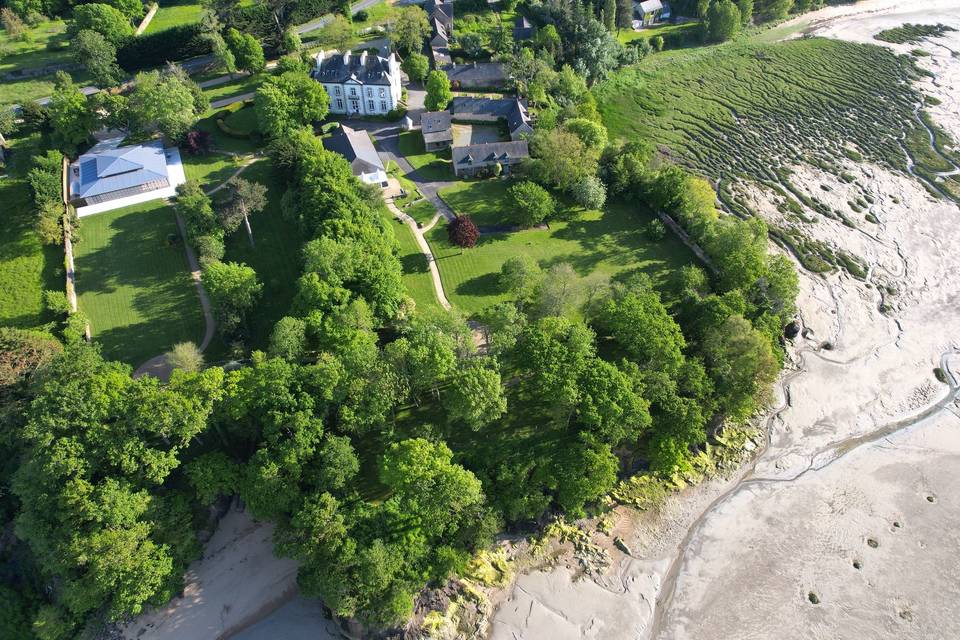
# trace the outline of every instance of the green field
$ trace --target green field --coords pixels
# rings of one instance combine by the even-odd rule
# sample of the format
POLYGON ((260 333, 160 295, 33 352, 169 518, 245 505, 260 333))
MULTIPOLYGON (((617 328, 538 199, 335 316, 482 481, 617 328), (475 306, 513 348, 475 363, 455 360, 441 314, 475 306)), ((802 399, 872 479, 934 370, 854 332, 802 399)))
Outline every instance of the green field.
POLYGON ((270 75, 268 71, 253 75, 240 75, 235 79, 227 82, 203 89, 203 92, 211 102, 244 94, 256 91, 260 84, 270 75))
POLYGON ((413 204, 404 211, 408 215, 421 225, 426 227, 436 215, 436 210, 434 206, 430 201, 423 199, 413 204))
POLYGON ((268 205, 264 210, 250 217, 255 245, 251 247, 246 231, 242 226, 239 230, 226 238, 226 251, 225 260, 245 263, 254 269, 264 286, 263 296, 254 313, 249 314, 250 337, 247 346, 253 349, 266 349, 274 324, 289 311, 296 289, 296 283, 302 271, 301 250, 305 240, 297 225, 284 219, 280 211, 281 187, 275 177, 269 160, 260 160, 246 169, 241 175, 245 179, 268 186, 268 205))
POLYGON ((162 199, 83 218, 80 225, 83 240, 75 246, 75 261, 79 308, 89 317, 94 338, 102 345, 105 357, 123 361, 136 367, 152 357, 167 352, 176 342, 189 341, 200 342, 205 330, 197 292, 190 278, 183 245, 177 230, 172 209, 162 199))
POLYGON ((425 152, 422 135, 419 131, 410 131, 399 134, 399 145, 400 151, 417 173, 417 178, 423 181, 444 180, 450 180, 454 179, 449 149, 439 153, 425 152))
POLYGON ((159 0, 159 8, 144 33, 152 33, 161 31, 171 27, 194 23, 199 21, 202 13, 202 5, 188 0, 159 0))
POLYGON ((446 294, 452 303, 469 315, 476 314, 490 305, 508 299, 500 291, 497 278, 502 264, 513 255, 525 254, 535 258, 544 269, 562 263, 570 264, 589 286, 628 271, 639 270, 649 274, 658 287, 669 288, 674 273, 695 258, 672 234, 657 242, 649 241, 641 229, 653 218, 647 211, 615 203, 602 212, 594 211, 584 213, 578 220, 553 222, 548 229, 537 229, 511 233, 482 234, 475 248, 462 250, 448 243, 445 223, 439 223, 427 235, 440 272, 446 294))
POLYGON ((440 309, 429 270, 427 261, 417 244, 412 232, 408 226, 391 215, 385 214, 390 224, 398 243, 399 251, 398 257, 403 267, 403 282, 409 295, 415 300, 417 310, 434 309, 440 309))
POLYGON ((48 290, 64 291, 63 249, 60 245, 42 245, 34 230, 35 215, 32 194, 24 177, 30 166, 30 159, 42 140, 36 134, 24 138, 7 140, 12 152, 9 176, 0 180, 0 241, 0 326, 33 327, 52 319, 44 312, 43 291, 48 290))

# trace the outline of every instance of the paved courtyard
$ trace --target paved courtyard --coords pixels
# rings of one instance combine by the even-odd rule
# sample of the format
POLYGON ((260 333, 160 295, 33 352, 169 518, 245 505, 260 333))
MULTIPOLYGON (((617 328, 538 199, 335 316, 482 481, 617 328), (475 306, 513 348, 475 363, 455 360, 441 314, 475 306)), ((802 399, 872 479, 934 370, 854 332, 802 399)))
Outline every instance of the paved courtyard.
POLYGON ((509 139, 501 134, 501 127, 497 125, 485 125, 453 124, 453 144, 456 147, 503 141, 509 139))

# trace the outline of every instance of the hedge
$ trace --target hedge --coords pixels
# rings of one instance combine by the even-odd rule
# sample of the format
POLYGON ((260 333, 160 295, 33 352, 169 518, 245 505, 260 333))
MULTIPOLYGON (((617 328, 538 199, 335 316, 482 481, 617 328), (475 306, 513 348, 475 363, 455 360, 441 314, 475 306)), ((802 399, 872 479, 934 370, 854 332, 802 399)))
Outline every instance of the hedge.
POLYGON ((210 42, 203 34, 203 27, 198 23, 172 27, 158 32, 144 34, 130 39, 118 50, 117 59, 123 69, 128 72, 135 72, 143 69, 161 66, 170 61, 177 61, 200 55, 210 54, 211 50, 210 42))

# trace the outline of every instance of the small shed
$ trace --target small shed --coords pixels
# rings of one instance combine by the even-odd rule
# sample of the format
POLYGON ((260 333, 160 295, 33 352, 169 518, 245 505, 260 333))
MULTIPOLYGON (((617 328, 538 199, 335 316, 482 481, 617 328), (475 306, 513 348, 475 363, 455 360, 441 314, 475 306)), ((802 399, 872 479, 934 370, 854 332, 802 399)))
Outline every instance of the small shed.
POLYGON ((663 10, 663 6, 660 0, 643 0, 636 5, 637 13, 643 25, 648 26, 659 21, 663 10))
POLYGON ((401 124, 403 131, 409 131, 413 129, 413 122, 411 118, 407 115, 402 119, 401 124))
POLYGON ((520 41, 527 40, 533 37, 534 32, 533 25, 526 16, 517 16, 513 30, 513 37, 515 41, 520 41))

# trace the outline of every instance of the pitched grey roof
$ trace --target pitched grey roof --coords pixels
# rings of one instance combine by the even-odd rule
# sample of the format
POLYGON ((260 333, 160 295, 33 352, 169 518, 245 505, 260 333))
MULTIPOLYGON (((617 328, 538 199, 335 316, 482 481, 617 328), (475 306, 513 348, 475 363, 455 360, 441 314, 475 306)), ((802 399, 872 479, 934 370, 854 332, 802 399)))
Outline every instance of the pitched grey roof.
POLYGON ((378 170, 384 170, 383 164, 366 131, 356 130, 341 124, 339 128, 333 132, 331 136, 323 140, 324 148, 342 155, 350 162, 355 174, 372 172, 378 170))
POLYGON ((428 4, 428 17, 431 21, 438 20, 448 29, 452 27, 454 15, 453 2, 442 2, 439 0, 434 0, 428 4))
POLYGON ((644 14, 651 13, 658 10, 661 10, 663 7, 660 0, 644 0, 639 3, 641 11, 644 14))
POLYGON ((454 116, 465 119, 505 119, 511 133, 523 125, 529 125, 530 120, 525 104, 519 99, 497 99, 462 97, 454 97, 451 106, 451 111, 454 116))
POLYGON ((167 165, 163 145, 161 140, 141 145, 114 148, 81 155, 71 168, 70 198, 86 198, 153 183, 168 183, 167 165))
POLYGON ((312 70, 313 77, 320 82, 343 83, 352 78, 363 84, 382 85, 390 85, 390 68, 388 59, 374 55, 335 54, 324 58, 320 63, 320 70, 312 70))
POLYGON ((515 40, 522 40, 531 38, 533 34, 533 24, 524 16, 518 16, 516 18, 513 30, 513 35, 515 40))
POLYGON ((424 133, 434 133, 446 130, 450 130, 452 125, 452 117, 450 113, 446 111, 440 111, 436 112, 424 112, 421 116, 421 128, 424 133))
POLYGON ((527 141, 510 141, 479 144, 452 148, 452 159, 454 167, 474 167, 492 165, 498 162, 503 163, 515 162, 529 157, 529 150, 527 141))
POLYGON ((499 63, 471 63, 450 66, 443 69, 452 83, 457 83, 463 88, 498 87, 504 85, 507 79, 506 65, 499 63))

